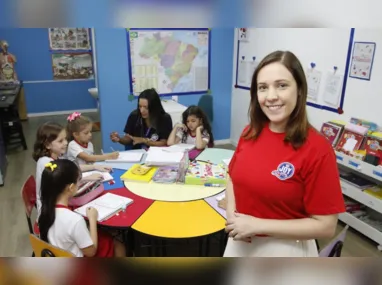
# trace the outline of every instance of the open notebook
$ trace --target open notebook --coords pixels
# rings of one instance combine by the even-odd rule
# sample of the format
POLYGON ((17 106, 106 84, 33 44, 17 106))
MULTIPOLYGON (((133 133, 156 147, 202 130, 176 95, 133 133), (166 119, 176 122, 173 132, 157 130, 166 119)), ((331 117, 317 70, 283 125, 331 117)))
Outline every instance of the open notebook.
POLYGON ((142 152, 124 151, 126 152, 121 152, 120 151, 119 156, 117 159, 109 160, 104 160, 107 162, 112 162, 131 163, 137 163, 141 161, 143 154, 142 152))
POLYGON ((80 214, 86 218, 86 209, 89 207, 94 207, 98 212, 98 221, 101 222, 111 217, 127 206, 134 202, 132 199, 111 193, 108 193, 74 210, 76 212, 80 214))
POLYGON ((113 179, 112 175, 108 172, 94 171, 90 171, 82 173, 82 177, 85 178, 92 175, 93 174, 101 174, 103 176, 103 180, 100 182, 107 182, 113 180, 113 179))

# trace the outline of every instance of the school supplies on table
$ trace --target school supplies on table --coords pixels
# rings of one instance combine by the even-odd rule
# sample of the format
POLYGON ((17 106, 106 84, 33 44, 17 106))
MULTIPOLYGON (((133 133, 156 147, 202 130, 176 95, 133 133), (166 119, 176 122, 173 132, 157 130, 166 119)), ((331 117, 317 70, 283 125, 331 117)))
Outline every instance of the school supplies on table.
POLYGON ((176 182, 178 176, 179 168, 180 167, 168 166, 163 166, 158 168, 152 180, 157 183, 172 183, 176 182))
POLYGON ((85 178, 90 176, 94 174, 99 174, 103 176, 103 180, 102 178, 101 182, 107 182, 113 180, 113 179, 112 175, 108 172, 94 171, 90 171, 82 173, 82 177, 85 178))
POLYGON ((152 178, 157 170, 157 167, 148 167, 143 165, 137 164, 135 164, 119 178, 124 181, 147 182, 149 182, 152 178), (148 171, 146 170, 149 169, 148 171))
POLYGON ((141 161, 143 154, 142 152, 126 151, 119 153, 119 157, 117 159, 113 159, 105 160, 106 162, 110 162, 119 163, 117 162, 124 163, 136 163, 141 161))
POLYGON ((226 172, 224 168, 220 165, 216 164, 199 162, 200 161, 190 162, 185 178, 185 184, 194 185, 206 185, 208 184, 213 185, 217 184, 221 187, 226 186, 226 172))
POLYGON ((86 218, 86 212, 87 208, 92 207, 98 210, 98 217, 97 221, 101 222, 106 220, 125 208, 132 203, 133 203, 133 199, 110 193, 106 193, 108 194, 103 195, 92 201, 74 210, 76 212, 80 214, 86 218))
POLYGON ((144 175, 148 173, 152 168, 152 167, 144 165, 138 165, 132 169, 132 174, 139 175, 144 175))
POLYGON ((176 152, 166 151, 167 148, 159 147, 150 147, 150 149, 148 150, 146 159, 145 164, 151 166, 175 166, 179 165, 183 157, 185 152, 176 152))

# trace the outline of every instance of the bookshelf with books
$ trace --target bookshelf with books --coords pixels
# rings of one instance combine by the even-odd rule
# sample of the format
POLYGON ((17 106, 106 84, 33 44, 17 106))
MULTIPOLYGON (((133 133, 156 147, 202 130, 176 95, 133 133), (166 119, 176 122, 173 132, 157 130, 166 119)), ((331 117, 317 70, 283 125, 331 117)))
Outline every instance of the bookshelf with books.
POLYGON ((324 123, 320 131, 332 143, 335 152, 340 173, 340 179, 342 191, 346 202, 346 212, 339 215, 339 219, 378 244, 377 248, 382 252, 382 160, 380 154, 379 140, 382 136, 376 124, 355 118, 351 118, 350 122, 332 121, 324 123))

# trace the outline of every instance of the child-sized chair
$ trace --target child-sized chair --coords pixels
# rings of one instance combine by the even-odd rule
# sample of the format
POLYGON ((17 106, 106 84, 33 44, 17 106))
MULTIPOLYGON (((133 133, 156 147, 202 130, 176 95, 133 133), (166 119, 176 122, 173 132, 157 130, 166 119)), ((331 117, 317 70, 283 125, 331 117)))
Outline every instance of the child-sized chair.
POLYGON ((319 252, 319 256, 322 257, 340 257, 343 246, 344 240, 345 240, 347 231, 349 227, 347 224, 346 227, 327 245, 319 252))
POLYGON ((70 252, 56 247, 40 239, 36 236, 32 234, 29 235, 30 242, 36 257, 74 257, 74 255, 70 252))
MULTIPOLYGON (((33 209, 36 205, 36 184, 35 179, 33 175, 30 175, 26 181, 25 182, 21 189, 21 194, 24 204, 26 217, 29 229, 30 234, 34 234, 39 235, 39 230, 37 222, 36 221, 32 227, 31 216, 33 209)), ((33 251, 32 256, 32 258, 35 254, 33 251)))
POLYGON ((32 228, 31 216, 33 208, 36 207, 36 183, 35 179, 33 175, 30 175, 22 187, 21 191, 21 195, 24 203, 26 216, 30 233, 38 235, 39 233, 38 227, 36 222, 35 222, 33 227, 32 228))

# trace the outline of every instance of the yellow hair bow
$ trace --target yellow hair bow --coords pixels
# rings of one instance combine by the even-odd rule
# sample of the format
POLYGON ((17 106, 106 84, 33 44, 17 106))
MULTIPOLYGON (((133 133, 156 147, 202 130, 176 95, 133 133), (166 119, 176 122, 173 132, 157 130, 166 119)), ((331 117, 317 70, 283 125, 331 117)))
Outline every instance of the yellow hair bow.
POLYGON ((51 170, 53 172, 56 167, 57 169, 57 164, 53 164, 50 162, 46 164, 45 167, 48 168, 48 166, 51 170))

